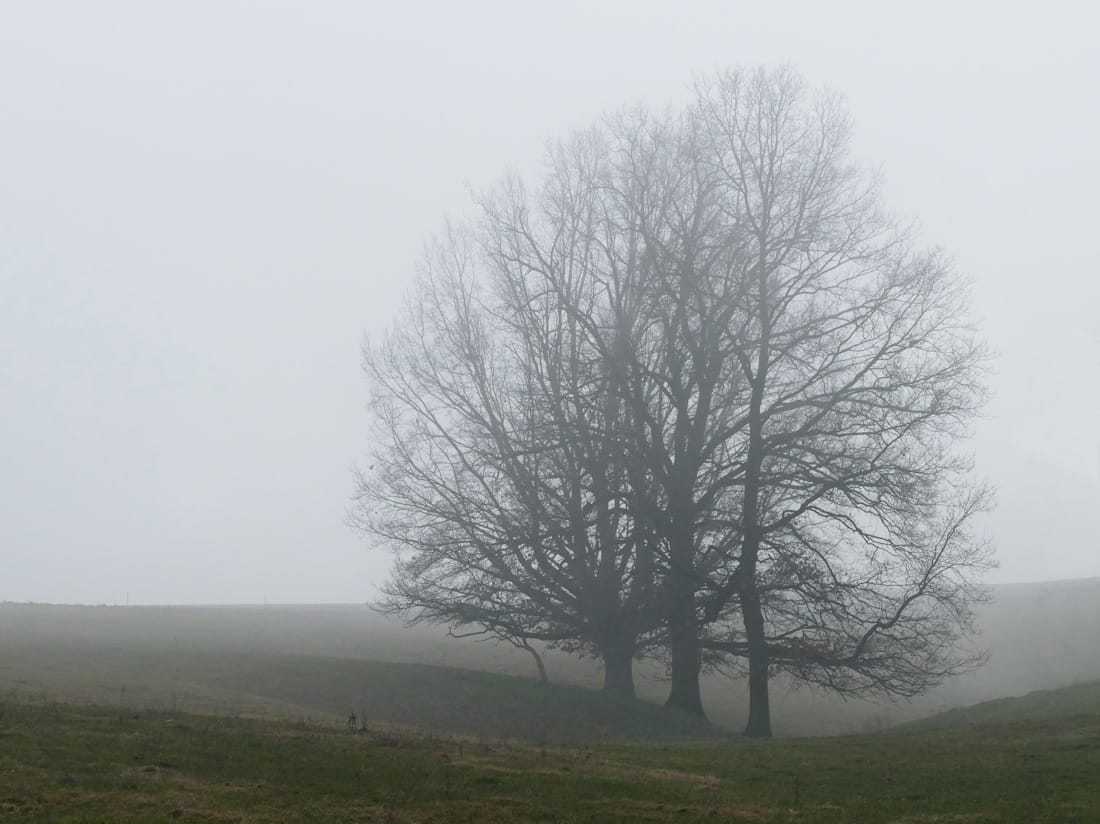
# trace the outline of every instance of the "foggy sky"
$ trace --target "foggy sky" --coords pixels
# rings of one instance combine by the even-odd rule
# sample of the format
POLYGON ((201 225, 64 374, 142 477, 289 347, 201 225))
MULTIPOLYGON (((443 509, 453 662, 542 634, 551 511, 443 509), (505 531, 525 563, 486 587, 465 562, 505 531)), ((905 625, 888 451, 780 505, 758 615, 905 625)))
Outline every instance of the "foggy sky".
POLYGON ((468 187, 488 186, 510 167, 533 180, 546 141, 588 124, 603 111, 638 102, 662 107, 686 99, 693 74, 738 65, 790 63, 809 80, 844 92, 855 115, 857 159, 885 173, 887 205, 920 221, 926 242, 943 246, 975 281, 975 308, 996 359, 992 401, 972 443, 979 475, 999 488, 999 508, 984 523, 1001 563, 991 582, 1100 576, 1100 288, 1096 263, 1100 182, 1099 14, 1097 4, 763 3, 379 3, 107 2, 62 4, 40 1, 0 5, 0 600, 165 603, 368 601, 391 562, 344 526, 353 464, 366 453, 366 390, 359 363, 363 335, 379 336, 392 320, 425 241, 446 216, 469 213, 468 187))

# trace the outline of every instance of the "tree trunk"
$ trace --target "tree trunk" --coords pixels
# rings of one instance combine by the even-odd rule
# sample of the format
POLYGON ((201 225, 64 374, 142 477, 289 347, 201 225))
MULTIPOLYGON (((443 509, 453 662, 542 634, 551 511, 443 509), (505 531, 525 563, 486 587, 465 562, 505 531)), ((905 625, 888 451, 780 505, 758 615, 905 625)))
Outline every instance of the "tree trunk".
MULTIPOLYGON (((747 737, 771 737, 769 693, 769 658, 765 625, 757 579, 757 562, 761 545, 760 516, 759 510, 765 448, 762 408, 770 361, 771 308, 768 301, 768 263, 762 250, 758 270, 758 307, 761 342, 757 358, 756 374, 750 377, 752 386, 749 415, 749 448, 745 467, 742 524, 744 534, 740 565, 741 579, 741 607, 749 655, 749 718, 744 732, 747 737)), ((767 246, 761 237, 761 250, 767 246)))
POLYGON ((671 610, 668 623, 671 685, 667 705, 705 718, 701 697, 699 679, 701 667, 701 653, 695 614, 695 595, 693 581, 682 571, 672 576, 672 597, 671 610))
POLYGON ((602 651, 605 673, 604 687, 605 691, 632 698, 636 696, 633 675, 633 650, 630 644, 619 643, 606 645, 602 651))
POLYGON ((705 718, 701 697, 699 679, 701 667, 700 645, 694 620, 694 608, 690 620, 679 619, 670 621, 669 626, 670 673, 671 677, 670 693, 665 705, 686 711, 701 718, 705 718))
POLYGON ((749 707, 748 720, 744 733, 747 737, 770 738, 772 734, 770 719, 769 680, 769 656, 760 601, 754 585, 751 585, 742 596, 742 615, 746 631, 746 637, 749 647, 749 707))
POLYGON ((676 527, 670 547, 670 569, 669 582, 670 608, 668 621, 671 686, 666 705, 677 708, 698 716, 705 718, 701 697, 699 679, 701 667, 701 652, 696 619, 694 568, 694 541, 690 525, 690 516, 684 513, 688 507, 682 501, 674 517, 676 527))

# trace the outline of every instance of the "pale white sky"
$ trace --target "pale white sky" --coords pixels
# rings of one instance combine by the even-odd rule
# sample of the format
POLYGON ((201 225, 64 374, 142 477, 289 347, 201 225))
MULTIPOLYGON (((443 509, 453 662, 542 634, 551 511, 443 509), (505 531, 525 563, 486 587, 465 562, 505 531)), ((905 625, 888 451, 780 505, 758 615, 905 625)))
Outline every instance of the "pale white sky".
POLYGON ((693 74, 726 66, 790 62, 811 81, 846 93, 855 117, 859 158, 886 173, 889 205, 921 221, 927 241, 944 246, 976 281, 975 307, 996 352, 995 397, 973 443, 980 474, 1000 487, 1000 509, 986 521, 1002 562, 993 582, 1100 575, 1100 289, 1096 263, 1100 182, 1100 4, 1082 3, 602 2, 531 3, 137 2, 58 3, 38 1, 0 5, 0 600, 175 603, 364 601, 390 563, 344 526, 353 463, 365 452, 366 390, 359 369, 359 343, 390 323, 427 235, 468 209, 467 187, 490 184, 508 167, 536 176, 544 142, 587 124, 605 110, 640 101, 659 106, 685 98, 693 74))

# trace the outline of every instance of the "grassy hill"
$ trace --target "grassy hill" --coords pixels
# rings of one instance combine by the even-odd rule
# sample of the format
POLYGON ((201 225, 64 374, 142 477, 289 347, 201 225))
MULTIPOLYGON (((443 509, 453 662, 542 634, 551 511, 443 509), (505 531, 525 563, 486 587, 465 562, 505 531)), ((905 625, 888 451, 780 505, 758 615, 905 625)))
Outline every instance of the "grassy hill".
MULTIPOLYGON (((658 705, 618 699, 584 687, 534 682, 526 656, 495 646, 460 643, 387 624, 363 609, 285 609, 91 608, 0 605, 0 818, 46 821, 375 821, 379 822, 630 821, 906 822, 1095 822, 1100 813, 1100 683, 1035 692, 941 714, 888 734, 746 741, 658 705), (354 734, 342 722, 353 708, 370 729, 354 734), (496 673, 456 668, 456 661, 475 663, 496 673)), ((555 680, 595 680, 599 671, 584 661, 552 656, 547 662, 555 680)), ((663 685, 642 675, 643 692, 663 685)))
MULTIPOLYGON (((295 718, 313 716, 336 718, 366 707, 369 718, 403 721, 412 714, 446 730, 464 713, 415 690, 417 682, 427 682, 439 693, 448 689, 448 676, 408 670, 406 679, 389 679, 382 664, 415 664, 493 673, 531 680, 536 672, 528 654, 505 645, 452 639, 435 626, 405 629, 362 606, 236 607, 88 607, 0 604, 0 689, 60 699, 229 713, 255 711, 295 718), (388 693, 380 686, 397 685, 388 693)), ((1034 691, 1100 679, 1100 663, 1095 640, 1100 634, 1100 579, 996 587, 993 601, 981 609, 979 645, 992 651, 991 661, 979 671, 954 680, 911 702, 847 700, 808 690, 795 690, 778 677, 772 688, 773 725, 779 736, 829 735, 877 731, 959 707, 1034 691)), ((710 720, 731 730, 739 730, 745 721, 747 701, 744 681, 711 674, 701 684, 710 720)), ((599 687, 603 678, 598 662, 547 650, 544 659, 552 681, 560 686, 599 687)), ((658 704, 668 695, 662 664, 644 661, 635 668, 639 697, 658 704)))
MULTIPOLYGON (((452 639, 432 626, 406 629, 359 606, 313 607, 92 607, 0 604, 0 688, 51 699, 119 703, 138 708, 186 709, 227 713, 257 711, 294 718, 313 716, 344 718, 350 709, 387 722, 414 723, 477 734, 509 735, 508 727, 520 729, 522 735, 538 735, 555 726, 548 720, 491 715, 489 708, 500 703, 498 684, 510 684, 504 692, 537 689, 531 656, 506 645, 452 639), (469 671, 512 676, 501 682, 469 671), (447 695, 452 692, 470 698, 457 706, 447 695)), ((608 700, 590 690, 603 682, 597 662, 548 650, 544 658, 554 686, 571 688, 562 694, 554 690, 537 694, 566 697, 539 700, 550 708, 608 700)), ((661 704, 668 691, 658 665, 638 666, 639 694, 650 703, 661 704)), ((742 724, 741 712, 721 713, 730 682, 716 679, 708 685, 713 719, 734 728, 742 724)), ((603 726, 585 721, 560 728, 558 737, 611 735, 603 726)), ((636 715, 655 708, 628 701, 636 715)), ((651 733, 653 723, 633 719, 651 733)), ((677 723, 667 722, 675 738, 677 723)), ((618 735, 630 735, 625 725, 618 735)))
POLYGON ((343 721, 351 713, 374 722, 441 732, 548 742, 712 739, 724 733, 691 716, 652 703, 628 700, 580 687, 540 684, 530 679, 437 666, 308 656, 181 653, 171 656, 123 654, 100 656, 99 665, 111 668, 118 691, 93 674, 45 672, 37 682, 23 681, 7 690, 8 697, 41 700, 107 701, 129 709, 195 710, 233 714, 256 714, 330 722, 343 721))
POLYGON ((1086 824, 1100 819, 1100 716, 903 733, 763 742, 740 740, 688 743, 545 746, 399 732, 383 727, 356 734, 332 725, 0 700, 0 818, 41 821, 450 822, 678 822, 705 821, 901 823, 942 822, 1086 824))
MULTIPOLYGON (((13 617, 0 628, 0 690, 14 697, 116 704, 131 709, 193 710, 226 714, 256 714, 341 723, 351 712, 375 722, 483 737, 564 743, 583 741, 675 740, 713 738, 723 733, 693 717, 652 703, 628 700, 576 686, 538 683, 534 679, 440 665, 273 651, 289 611, 268 613, 274 625, 263 627, 261 611, 107 610, 10 606, 0 611, 0 617, 13 617)), ((368 649, 385 652, 387 644, 364 631, 368 649)), ((326 649, 322 638, 300 648, 326 649)), ((330 637, 328 649, 340 649, 330 637)))
POLYGON ((903 725, 903 729, 939 729, 969 725, 1002 723, 1049 718, 1066 719, 1090 716, 1100 716, 1100 682, 1095 682, 1048 690, 1032 691, 1022 696, 1002 698, 952 710, 903 725))

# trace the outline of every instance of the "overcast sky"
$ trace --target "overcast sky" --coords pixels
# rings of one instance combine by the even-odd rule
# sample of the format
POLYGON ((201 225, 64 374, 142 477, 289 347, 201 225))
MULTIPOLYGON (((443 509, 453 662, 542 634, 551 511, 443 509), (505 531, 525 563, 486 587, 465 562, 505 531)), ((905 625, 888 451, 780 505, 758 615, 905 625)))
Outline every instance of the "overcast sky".
POLYGON ((855 116, 858 157, 886 174, 889 206, 921 221, 925 240, 945 247, 976 283, 975 308, 997 358, 993 401, 972 445, 980 475, 998 486, 1000 507, 985 523, 1002 563, 991 582, 1100 576, 1100 219, 1100 4, 1003 3, 537 3, 107 2, 59 4, 37 0, 0 4, 0 600, 119 603, 312 602, 368 601, 390 563, 344 525, 353 464, 366 453, 366 388, 359 365, 361 340, 386 329, 414 272, 422 243, 447 217, 469 211, 467 187, 489 185, 508 168, 536 177, 545 141, 586 125, 604 111, 639 101, 660 107, 686 98, 693 74, 732 66, 789 62, 809 80, 844 92, 855 116))

